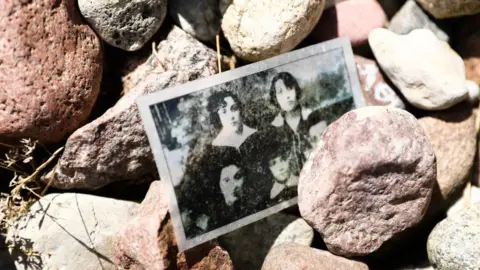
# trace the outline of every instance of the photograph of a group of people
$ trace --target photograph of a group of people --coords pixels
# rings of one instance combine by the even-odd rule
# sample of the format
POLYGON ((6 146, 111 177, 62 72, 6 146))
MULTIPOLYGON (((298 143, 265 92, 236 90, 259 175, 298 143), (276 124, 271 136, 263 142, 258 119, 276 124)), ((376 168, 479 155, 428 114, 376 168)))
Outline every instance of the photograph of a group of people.
POLYGON ((171 181, 174 187, 180 215, 186 238, 190 239, 296 197, 299 174, 311 151, 328 125, 355 106, 342 50, 333 51, 280 66, 157 104, 150 107, 161 142, 171 181))

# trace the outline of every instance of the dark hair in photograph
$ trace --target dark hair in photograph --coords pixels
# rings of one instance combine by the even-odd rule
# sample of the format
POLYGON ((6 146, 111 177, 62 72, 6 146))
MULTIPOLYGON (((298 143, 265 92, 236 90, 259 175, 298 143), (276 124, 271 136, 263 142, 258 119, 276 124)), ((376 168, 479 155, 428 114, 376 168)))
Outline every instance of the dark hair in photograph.
POLYGON ((263 160, 262 160, 264 168, 269 168, 269 162, 274 159, 278 157, 282 157, 286 158, 290 157, 291 146, 287 140, 285 139, 287 135, 279 131, 270 132, 269 140, 265 142, 263 155, 263 160))
POLYGON ((226 105, 226 103, 224 99, 228 97, 232 97, 233 101, 238 105, 240 112, 241 122, 244 119, 243 114, 243 106, 239 99, 238 99, 237 95, 230 91, 221 91, 215 92, 208 98, 208 103, 207 107, 209 114, 211 123, 212 123, 215 129, 221 129, 222 127, 218 113, 218 110, 222 107, 226 105))
POLYGON ((279 73, 273 77, 270 89, 270 102, 278 108, 281 109, 276 98, 276 89, 275 85, 278 80, 280 80, 284 83, 287 88, 294 88, 295 90, 297 102, 299 102, 301 97, 301 90, 297 81, 294 77, 294 76, 287 72, 281 72, 279 73))

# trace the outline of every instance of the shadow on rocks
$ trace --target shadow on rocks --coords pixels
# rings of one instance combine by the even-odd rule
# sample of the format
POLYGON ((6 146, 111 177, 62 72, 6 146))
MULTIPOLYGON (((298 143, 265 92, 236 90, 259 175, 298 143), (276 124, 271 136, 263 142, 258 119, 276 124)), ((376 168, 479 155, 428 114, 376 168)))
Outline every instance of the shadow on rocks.
MULTIPOLYGON (((22 262, 28 261, 28 256, 24 253, 19 250, 15 249, 12 252, 12 254, 9 253, 8 247, 6 243, 6 240, 4 236, 0 234, 0 269, 7 270, 15 270, 16 268, 14 263, 14 259, 17 258, 19 262, 20 261, 24 261, 22 262)), ((30 240, 24 239, 24 243, 30 246, 34 245, 28 241, 30 240)), ((41 269, 42 264, 41 261, 41 257, 38 266, 38 268, 33 268, 36 269, 41 269)))
MULTIPOLYGON (((430 233, 438 222, 445 218, 445 213, 431 210, 432 204, 430 204, 429 208, 420 223, 413 227, 406 230, 384 243, 378 250, 367 256, 358 259, 368 264, 371 270, 379 269, 394 269, 399 268, 408 264, 418 265, 428 260, 427 253, 427 240, 430 233)), ((436 181, 433 190, 433 194, 440 194, 439 187, 436 181)), ((435 201, 434 195, 432 197, 431 203, 435 201)))

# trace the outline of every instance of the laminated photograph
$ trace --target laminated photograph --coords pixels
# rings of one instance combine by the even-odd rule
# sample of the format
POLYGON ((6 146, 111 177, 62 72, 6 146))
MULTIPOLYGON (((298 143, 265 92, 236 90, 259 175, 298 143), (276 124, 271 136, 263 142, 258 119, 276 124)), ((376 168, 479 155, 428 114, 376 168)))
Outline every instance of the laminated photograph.
POLYGON ((143 96, 137 102, 155 159, 161 180, 165 182, 169 199, 169 208, 180 251, 185 250, 268 216, 297 203, 297 188, 298 178, 303 165, 326 127, 345 113, 364 104, 350 43, 345 37, 333 40, 288 53, 229 71, 143 96))

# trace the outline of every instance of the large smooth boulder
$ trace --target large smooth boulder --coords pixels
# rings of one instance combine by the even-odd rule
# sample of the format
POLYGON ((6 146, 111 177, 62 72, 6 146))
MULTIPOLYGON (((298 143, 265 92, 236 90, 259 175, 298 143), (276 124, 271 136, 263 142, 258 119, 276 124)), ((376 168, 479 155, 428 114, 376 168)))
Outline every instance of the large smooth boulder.
POLYGON ((289 51, 293 49, 310 33, 317 23, 322 13, 325 4, 325 0, 293 0, 289 1, 263 0, 250 1, 246 0, 233 0, 232 4, 227 8, 222 20, 221 27, 234 53, 239 57, 248 61, 257 61, 266 59, 289 51))
POLYGON ((86 122, 98 96, 102 76, 103 54, 100 41, 93 31, 84 23, 75 6, 74 1, 61 1, 40 0, 36 1, 0 1, 0 140, 19 140, 23 138, 37 139, 45 143, 59 142, 86 122))
POLYGON ((462 210, 456 214, 448 217, 435 226, 435 227, 428 237, 427 248, 429 259, 435 269, 443 270, 456 269, 475 270, 480 268, 480 250, 479 246, 480 240, 480 203, 476 203, 462 210))
POLYGON ((265 260, 261 269, 264 270, 315 270, 324 269, 347 270, 368 270, 369 268, 366 264, 334 255, 328 252, 293 243, 285 243, 272 248, 265 260))
POLYGON ((477 0, 423 0, 417 0, 427 11, 437 18, 441 19, 442 18, 461 17, 459 16, 471 15, 475 14, 480 13, 480 2, 477 0))
POLYGON ((381 247, 383 243, 419 223, 427 210, 436 176, 436 167, 434 151, 424 132, 414 116, 404 110, 383 106, 373 106, 358 109, 348 112, 328 127, 323 134, 320 142, 301 171, 298 188, 298 203, 302 217, 321 234, 329 250, 333 253, 344 256, 360 256, 369 254, 381 247))
POLYGON ((137 203, 75 193, 65 193, 61 194, 49 194, 38 201, 29 209, 28 213, 20 217, 9 230, 8 238, 13 247, 10 251, 15 261, 16 269, 99 269, 114 270, 118 268, 113 264, 115 248, 113 241, 115 233, 120 227, 133 217, 138 205, 137 203), (35 252, 30 259, 25 260, 29 248, 35 252))
POLYGON ((467 98, 468 94, 468 89, 466 85, 465 68, 462 60, 458 54, 445 42, 438 40, 434 34, 428 29, 416 29, 406 35, 398 35, 386 29, 378 28, 371 32, 369 38, 369 44, 380 66, 409 102, 416 107, 426 110, 441 110, 449 108, 467 98))
POLYGON ((147 41, 155 34, 162 24, 167 12, 167 0, 137 0, 133 1, 111 0, 78 0, 78 4, 80 11, 86 20, 90 25, 100 36, 104 41, 113 46, 129 51, 134 51, 142 48, 147 41))
POLYGON ((214 74, 216 70, 216 53, 200 43, 177 27, 175 27, 164 41, 159 44, 158 51, 163 56, 161 64, 153 54, 146 62, 133 71, 130 80, 131 89, 111 108, 99 118, 84 126, 71 135, 67 141, 64 152, 55 169, 44 178, 45 182, 49 181, 49 177, 53 177, 52 186, 63 189, 79 188, 90 189, 96 189, 111 183, 121 181, 129 181, 133 182, 142 181, 157 173, 149 143, 135 102, 138 97, 145 94, 157 91, 192 80, 214 74))

